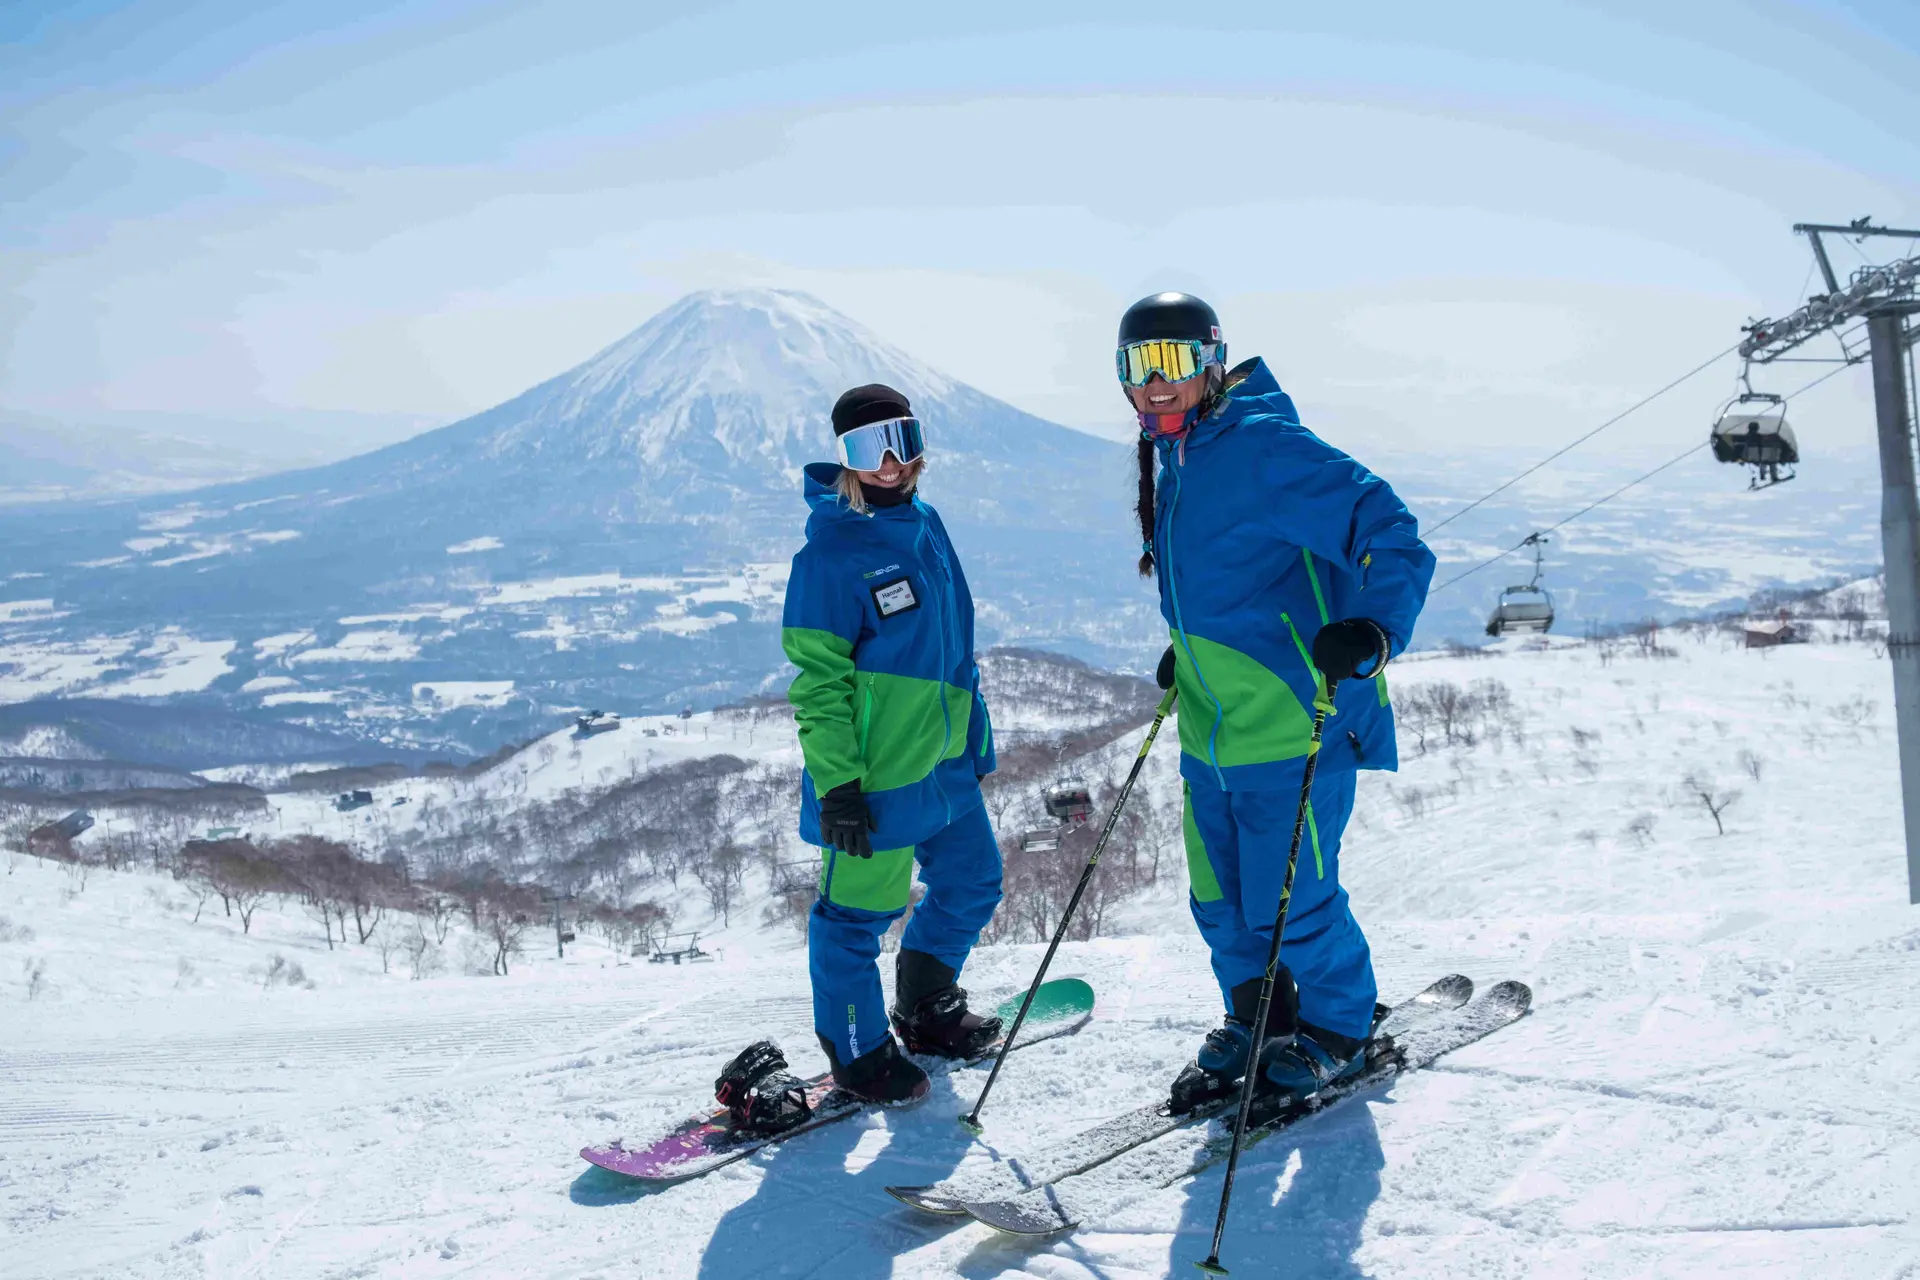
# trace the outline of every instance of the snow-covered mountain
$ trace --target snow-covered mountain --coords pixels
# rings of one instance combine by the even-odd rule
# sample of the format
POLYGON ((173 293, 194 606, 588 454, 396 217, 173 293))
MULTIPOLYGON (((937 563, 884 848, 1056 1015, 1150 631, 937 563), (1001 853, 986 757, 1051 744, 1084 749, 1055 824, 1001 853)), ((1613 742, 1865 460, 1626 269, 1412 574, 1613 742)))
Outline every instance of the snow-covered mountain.
POLYGON ((328 467, 200 491, 193 498, 0 515, 12 576, 0 604, 0 700, 83 692, 111 696, 203 692, 277 715, 483 750, 584 703, 661 708, 717 701, 759 688, 781 661, 775 635, 786 566, 804 525, 799 468, 830 455, 830 406, 844 388, 879 379, 906 390, 927 426, 933 459, 923 490, 955 531, 984 608, 982 632, 1106 657, 1150 626, 1151 599, 1127 574, 1137 537, 1126 528, 1128 450, 1038 419, 937 373, 806 295, 769 290, 694 293, 576 368, 476 417, 328 467), (178 628, 166 653, 150 652, 166 627, 178 628))

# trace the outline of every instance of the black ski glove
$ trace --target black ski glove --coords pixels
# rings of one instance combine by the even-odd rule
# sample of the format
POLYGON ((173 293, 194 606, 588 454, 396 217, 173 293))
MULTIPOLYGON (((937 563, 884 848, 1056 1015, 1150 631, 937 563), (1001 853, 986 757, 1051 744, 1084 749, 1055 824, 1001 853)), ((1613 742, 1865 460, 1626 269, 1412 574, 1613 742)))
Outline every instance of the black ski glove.
POLYGON ((1175 649, 1169 644, 1159 662, 1156 673, 1156 682, 1159 688, 1164 691, 1172 687, 1175 679, 1175 649))
POLYGON ((1313 663, 1330 685, 1352 679, 1361 674, 1361 666, 1371 663, 1371 669, 1365 672, 1365 677, 1371 677, 1384 667, 1390 655, 1389 635, 1376 623, 1366 618, 1352 618, 1329 623, 1320 630, 1311 646, 1313 663))
POLYGON ((835 787, 820 798, 820 821, 822 837, 832 848, 864 859, 872 856, 869 833, 876 826, 857 779, 835 787))

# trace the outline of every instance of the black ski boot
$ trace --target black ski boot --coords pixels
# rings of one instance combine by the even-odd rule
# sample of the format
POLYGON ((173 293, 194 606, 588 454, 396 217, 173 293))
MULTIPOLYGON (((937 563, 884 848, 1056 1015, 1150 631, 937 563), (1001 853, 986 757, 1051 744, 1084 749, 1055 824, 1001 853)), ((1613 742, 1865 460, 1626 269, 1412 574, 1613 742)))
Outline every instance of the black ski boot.
POLYGON ((864 1101, 881 1105, 899 1105, 923 1099, 931 1089, 927 1073, 902 1052, 893 1037, 889 1034, 878 1047, 843 1065, 838 1059, 832 1041, 824 1036, 818 1037, 828 1059, 833 1080, 840 1090, 864 1101))
POLYGON ((781 1050, 769 1039, 750 1045, 724 1066, 715 1084, 715 1096, 728 1110, 734 1129, 766 1137, 783 1133, 805 1122, 813 1114, 806 1098, 807 1084, 791 1074, 781 1050))
MULTIPOLYGON (((1262 979, 1250 979, 1231 990, 1232 1010, 1222 1026, 1209 1032, 1194 1061, 1186 1066, 1173 1083, 1167 1108, 1169 1115, 1184 1115, 1236 1093, 1247 1069, 1262 979)), ((1297 1023, 1297 990, 1289 973, 1283 969, 1277 978, 1268 1012, 1265 1041, 1269 1053, 1274 1043, 1291 1037, 1297 1023)))
POLYGON ((956 984, 957 972, 932 956, 903 948, 897 955, 895 1004, 890 1016, 892 1025, 908 1052, 968 1060, 982 1055, 999 1040, 1002 1024, 998 1017, 978 1015, 967 1008, 967 992, 956 984))

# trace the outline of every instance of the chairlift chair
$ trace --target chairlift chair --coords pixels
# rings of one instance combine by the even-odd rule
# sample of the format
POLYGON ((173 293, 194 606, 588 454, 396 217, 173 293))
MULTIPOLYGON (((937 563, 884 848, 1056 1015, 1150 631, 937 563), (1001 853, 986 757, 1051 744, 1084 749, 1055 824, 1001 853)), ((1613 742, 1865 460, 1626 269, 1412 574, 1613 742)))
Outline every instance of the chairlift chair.
POLYGON ((1078 777, 1067 777, 1057 781, 1047 789, 1044 798, 1045 808, 1049 815, 1059 821, 1083 824, 1088 820, 1093 805, 1090 791, 1084 780, 1078 777))
POLYGON ((1793 479, 1793 468, 1799 461, 1797 439, 1787 422, 1785 398, 1774 394, 1755 392, 1748 388, 1721 409, 1710 434, 1710 444, 1717 461, 1754 468, 1749 490, 1758 490, 1793 479))
POLYGON ((1544 534, 1534 533, 1520 544, 1534 547, 1534 574, 1529 584, 1509 586, 1502 591, 1486 628, 1486 634, 1495 638, 1510 634, 1543 634, 1550 630, 1555 616, 1551 595, 1541 583, 1543 568, 1543 548, 1547 540, 1544 534))
POLYGON ((1022 833, 1021 840, 1022 853, 1052 852, 1060 847, 1060 835, 1057 828, 1033 828, 1022 833))

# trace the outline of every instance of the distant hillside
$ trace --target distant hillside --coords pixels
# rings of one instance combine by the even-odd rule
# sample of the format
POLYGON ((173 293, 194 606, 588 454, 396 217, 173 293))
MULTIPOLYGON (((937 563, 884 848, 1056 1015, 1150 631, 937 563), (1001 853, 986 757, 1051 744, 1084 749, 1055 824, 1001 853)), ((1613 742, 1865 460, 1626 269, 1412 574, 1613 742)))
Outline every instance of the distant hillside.
POLYGON ((351 763, 424 759, 426 754, 197 704, 153 704, 120 700, 72 699, 0 705, 0 757, 52 757, 76 761, 115 761, 191 771, 241 764, 324 762, 351 763))

